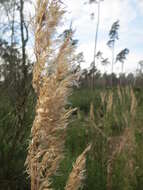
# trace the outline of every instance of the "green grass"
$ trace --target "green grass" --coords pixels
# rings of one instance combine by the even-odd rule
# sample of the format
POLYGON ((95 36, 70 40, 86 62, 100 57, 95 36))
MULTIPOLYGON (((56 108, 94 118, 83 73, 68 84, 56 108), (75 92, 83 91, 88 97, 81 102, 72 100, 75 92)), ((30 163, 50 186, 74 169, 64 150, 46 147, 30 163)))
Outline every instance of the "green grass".
MULTIPOLYGON (((100 96, 101 90, 99 89, 93 91, 86 89, 79 89, 74 91, 71 97, 69 98, 70 106, 79 108, 80 112, 80 120, 75 112, 71 117, 68 128, 65 149, 65 157, 61 164, 56 176, 53 177, 53 187, 57 190, 63 190, 72 167, 72 165, 76 159, 91 141, 93 146, 87 157, 87 169, 86 173, 87 177, 85 183, 84 190, 106 190, 107 164, 108 154, 108 147, 107 142, 97 130, 94 130, 92 123, 89 119, 89 112, 91 100, 94 104, 95 118, 96 125, 108 136, 115 136, 121 135, 125 125, 123 119, 123 115, 129 108, 129 101, 128 98, 123 106, 121 106, 116 96, 116 89, 114 89, 114 102, 116 109, 116 115, 119 117, 117 122, 113 116, 113 112, 109 113, 106 113, 106 106, 101 105, 101 100, 100 96)), ((24 164, 27 152, 28 139, 30 134, 30 128, 31 128, 34 116, 34 103, 32 96, 29 100, 26 116, 24 134, 24 139, 23 143, 19 143, 14 154, 15 156, 12 162, 8 156, 11 146, 12 138, 14 134, 15 127, 14 124, 16 119, 13 110, 13 108, 10 103, 8 97, 1 95, 0 110, 0 134, 1 138, 0 149, 0 163, 1 161, 0 179, 6 179, 10 181, 9 186, 10 190, 21 190, 28 189, 29 183, 24 173, 24 164), (2 141, 2 137, 6 131, 6 136, 2 141)), ((136 112, 136 118, 134 123, 136 128, 136 147, 134 159, 135 161, 135 167, 134 171, 136 180, 130 183, 124 169, 125 165, 128 161, 125 155, 121 155, 117 160, 114 166, 113 185, 113 189, 124 190, 142 190, 143 184, 143 161, 142 157, 143 153, 143 134, 142 136, 143 128, 143 91, 139 92, 135 92, 137 98, 138 104, 136 112)), ((6 190, 9 188, 0 182, 0 187, 5 187, 2 189, 6 190)))

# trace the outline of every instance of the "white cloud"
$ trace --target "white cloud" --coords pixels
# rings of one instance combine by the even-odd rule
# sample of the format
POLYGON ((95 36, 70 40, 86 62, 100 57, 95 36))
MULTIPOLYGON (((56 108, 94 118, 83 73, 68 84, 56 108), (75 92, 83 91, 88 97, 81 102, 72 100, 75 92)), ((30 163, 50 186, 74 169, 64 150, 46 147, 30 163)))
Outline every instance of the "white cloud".
POLYGON ((139 9, 141 14, 143 14, 143 0, 136 0, 137 6, 139 9))

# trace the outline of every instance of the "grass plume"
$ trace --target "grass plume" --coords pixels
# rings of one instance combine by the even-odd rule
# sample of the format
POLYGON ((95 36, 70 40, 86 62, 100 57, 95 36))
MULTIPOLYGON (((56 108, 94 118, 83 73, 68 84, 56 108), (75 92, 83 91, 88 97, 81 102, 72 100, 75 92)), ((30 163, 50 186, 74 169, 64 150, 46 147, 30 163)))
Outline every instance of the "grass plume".
POLYGON ((65 190, 78 190, 81 186, 82 188, 83 183, 82 183, 85 178, 85 171, 86 159, 86 155, 89 150, 90 150, 91 146, 90 144, 84 151, 81 155, 79 155, 75 162, 73 166, 73 168, 69 176, 69 178, 66 185, 65 190))
POLYGON ((123 118, 125 121, 126 127, 125 125, 122 134, 118 136, 112 137, 109 139, 109 143, 111 151, 111 153, 110 153, 107 165, 107 190, 111 190, 112 188, 112 182, 113 170, 114 164, 116 160, 121 153, 126 155, 126 158, 128 158, 127 162, 125 167, 128 169, 129 174, 126 175, 131 175, 128 177, 128 181, 134 174, 134 161, 133 156, 136 144, 135 141, 135 126, 134 128, 136 112, 137 102, 135 95, 132 88, 125 89, 124 94, 120 91, 122 90, 118 88, 118 97, 120 101, 120 106, 123 107, 125 103, 125 101, 126 95, 130 101, 130 109, 128 108, 123 114, 123 118), (127 120, 129 119, 130 121, 127 120))
POLYGON ((57 41, 52 38, 55 34, 57 26, 58 26, 64 12, 61 1, 59 0, 38 0, 37 3, 35 23, 35 45, 36 63, 34 67, 33 74, 33 87, 37 95, 36 115, 33 124, 31 132, 31 137, 32 139, 29 145, 27 158, 26 161, 27 171, 31 179, 31 190, 36 190, 51 189, 51 178, 57 171, 60 162, 63 158, 63 154, 65 141, 65 134, 67 125, 67 121, 69 117, 73 110, 71 109, 65 109, 65 105, 67 104, 67 99, 70 93, 70 87, 72 86, 73 76, 70 71, 70 58, 73 51, 73 48, 70 42, 70 36, 67 36, 62 43, 61 43, 57 52, 54 52, 53 44, 57 41), (50 73, 46 67, 46 63, 52 67, 52 72, 50 73))

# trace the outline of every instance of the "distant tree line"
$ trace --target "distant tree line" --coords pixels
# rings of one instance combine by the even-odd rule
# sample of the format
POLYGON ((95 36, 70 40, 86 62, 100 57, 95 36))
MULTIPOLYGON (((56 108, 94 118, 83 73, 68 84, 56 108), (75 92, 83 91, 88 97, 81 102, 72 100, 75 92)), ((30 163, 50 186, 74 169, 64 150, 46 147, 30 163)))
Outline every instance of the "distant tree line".
POLYGON ((118 76, 114 73, 110 74, 104 73, 103 74, 99 71, 95 69, 96 70, 90 69, 82 69, 81 72, 79 82, 81 88, 91 88, 92 90, 93 84, 95 89, 97 87, 104 88, 108 88, 115 87, 120 85, 121 86, 127 86, 129 85, 138 88, 142 88, 143 84, 143 73, 141 69, 137 70, 136 75, 132 73, 126 74, 121 74, 118 76), (93 76, 94 77, 94 85, 93 83, 93 76), (94 76, 93 74, 94 71, 94 76))

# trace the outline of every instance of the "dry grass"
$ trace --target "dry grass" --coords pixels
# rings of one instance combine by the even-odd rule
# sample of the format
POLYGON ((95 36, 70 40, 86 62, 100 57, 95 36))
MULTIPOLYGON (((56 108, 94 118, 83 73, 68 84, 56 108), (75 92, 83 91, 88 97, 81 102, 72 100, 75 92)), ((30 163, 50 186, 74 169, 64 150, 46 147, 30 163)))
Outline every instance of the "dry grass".
POLYGON ((72 86, 73 76, 70 72, 70 58, 73 52, 73 48, 70 42, 70 37, 68 36, 63 42, 60 46, 58 51, 55 53, 53 48, 53 44, 57 41, 53 39, 54 34, 64 12, 61 6, 61 0, 38 0, 37 3, 36 15, 35 24, 35 52, 37 61, 34 67, 33 74, 33 87, 37 95, 36 115, 33 124, 31 132, 31 137, 32 139, 28 149, 28 153, 26 161, 27 171, 31 179, 31 190, 36 190, 51 189, 51 176, 56 174, 60 162, 63 158, 64 154, 63 153, 64 149, 65 137, 66 128, 68 123, 68 119, 73 110, 70 109, 66 110, 65 106, 67 102, 67 99, 70 93, 70 87, 72 86), (46 66, 47 63, 52 67, 52 72, 47 71, 46 66))
POLYGON ((107 105, 107 112, 111 112, 113 107, 113 92, 110 92, 108 96, 107 105))
MULTIPOLYGON (((118 156, 122 153, 126 151, 128 152, 128 162, 130 162, 130 166, 133 166, 133 162, 131 154, 132 154, 134 148, 135 142, 134 137, 134 133, 131 127, 129 128, 125 128, 124 132, 123 133, 120 137, 111 138, 110 142, 110 146, 112 146, 112 151, 107 164, 107 190, 111 190, 112 188, 112 182, 113 170, 113 166, 118 156)), ((130 171, 131 173, 133 172, 133 168, 129 168, 132 170, 130 171)))
POLYGON ((94 106, 93 102, 91 102, 90 107, 90 120, 93 120, 94 122, 95 119, 94 106))
POLYGON ((90 144, 84 151, 77 159, 69 176, 69 178, 66 185, 65 190, 77 190, 81 187, 83 186, 83 181, 85 178, 85 173, 86 159, 86 155, 89 150, 90 150, 91 146, 90 144))
POLYGON ((112 182, 113 170, 114 164, 116 160, 121 153, 124 154, 126 154, 127 159, 128 157, 128 161, 126 164, 126 168, 128 168, 128 172, 129 178, 133 177, 134 170, 133 172, 134 165, 134 161, 133 156, 136 144, 135 141, 135 132, 134 121, 136 113, 136 109, 137 103, 134 92, 133 91, 131 88, 126 89, 123 95, 120 88, 118 88, 118 97, 120 101, 121 106, 125 106, 123 105, 125 102, 125 96, 127 96, 130 100, 130 110, 126 110, 125 114, 124 112, 123 114, 123 118, 125 121, 126 126, 124 128, 122 135, 109 138, 109 144, 110 150, 109 157, 107 165, 107 190, 111 190, 112 188, 112 182), (130 121, 128 121, 128 116, 131 116, 129 117, 130 121))

